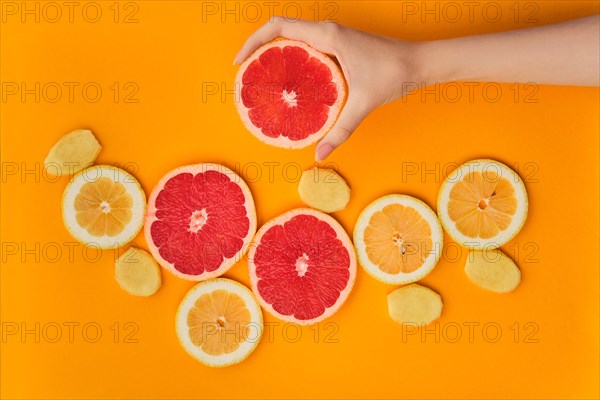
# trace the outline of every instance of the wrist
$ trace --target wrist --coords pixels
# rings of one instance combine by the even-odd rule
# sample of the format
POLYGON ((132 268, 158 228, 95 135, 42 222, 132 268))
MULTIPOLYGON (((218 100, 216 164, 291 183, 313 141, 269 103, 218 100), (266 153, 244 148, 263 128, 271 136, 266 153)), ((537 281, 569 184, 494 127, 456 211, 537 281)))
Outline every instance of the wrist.
POLYGON ((447 40, 438 40, 434 41, 415 42, 416 68, 416 78, 418 83, 425 86, 437 83, 441 83, 465 79, 464 72, 460 63, 460 55, 447 40))

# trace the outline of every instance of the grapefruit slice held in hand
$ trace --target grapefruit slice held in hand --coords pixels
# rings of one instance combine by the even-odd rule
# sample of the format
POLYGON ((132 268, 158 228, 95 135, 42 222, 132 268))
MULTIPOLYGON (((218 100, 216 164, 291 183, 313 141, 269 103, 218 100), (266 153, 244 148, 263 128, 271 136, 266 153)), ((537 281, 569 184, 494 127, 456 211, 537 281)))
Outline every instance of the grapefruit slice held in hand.
POLYGON ((162 266, 177 276, 190 280, 200 281, 221 275, 229 269, 247 251, 249 243, 256 230, 256 215, 254 203, 250 190, 241 177, 226 167, 216 164, 198 164, 178 168, 170 172, 160 180, 150 196, 145 227, 145 235, 150 251, 162 266))
POLYGON ((438 213, 442 224, 450 236, 457 242, 467 247, 488 249, 500 247, 511 239, 519 232, 526 220, 528 207, 528 200, 525 187, 519 175, 504 164, 493 160, 482 159, 468 162, 462 165, 449 175, 443 183, 438 196, 438 213))
POLYGON ((64 224, 73 237, 84 244, 104 249, 122 247, 131 241, 139 232, 143 226, 146 203, 145 193, 136 179, 124 170, 108 165, 98 165, 83 170, 76 174, 71 180, 65 189, 62 200, 62 211, 64 224))
POLYGON ((331 217, 321 212, 309 209, 295 209, 271 220, 259 229, 249 253, 248 262, 252 288, 264 308, 274 315, 285 321, 306 324, 316 323, 334 314, 347 298, 353 286, 356 274, 356 259, 353 246, 347 234, 341 225, 331 217))
POLYGON ((298 148, 305 147, 321 139, 331 128, 337 119, 346 98, 346 85, 341 70, 330 57, 299 41, 283 39, 270 42, 257 49, 240 67, 236 77, 235 87, 236 93, 236 106, 244 124, 251 132, 262 141, 275 146, 287 148, 298 148))
POLYGON ((354 241, 360 263, 368 273, 377 279, 390 284, 403 284, 417 281, 429 273, 435 266, 440 258, 443 242, 443 232, 436 215, 425 203, 413 197, 404 195, 388 195, 374 201, 362 211, 355 226, 354 235, 354 241))
POLYGON ((216 367, 223 367, 241 362, 255 349, 262 336, 263 328, 262 312, 252 292, 242 284, 229 279, 217 278, 200 283, 191 289, 181 303, 178 309, 176 319, 176 332, 182 346, 192 357, 209 366, 216 367))

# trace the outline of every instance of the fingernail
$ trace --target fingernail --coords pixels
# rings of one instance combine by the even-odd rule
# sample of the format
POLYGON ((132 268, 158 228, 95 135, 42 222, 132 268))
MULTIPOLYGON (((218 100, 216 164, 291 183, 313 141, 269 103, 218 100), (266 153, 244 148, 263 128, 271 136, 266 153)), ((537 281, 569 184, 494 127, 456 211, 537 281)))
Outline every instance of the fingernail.
POLYGON ((323 161, 326 157, 330 155, 330 153, 335 149, 332 145, 328 143, 324 143, 324 144, 319 145, 316 150, 316 161, 318 162, 323 161))

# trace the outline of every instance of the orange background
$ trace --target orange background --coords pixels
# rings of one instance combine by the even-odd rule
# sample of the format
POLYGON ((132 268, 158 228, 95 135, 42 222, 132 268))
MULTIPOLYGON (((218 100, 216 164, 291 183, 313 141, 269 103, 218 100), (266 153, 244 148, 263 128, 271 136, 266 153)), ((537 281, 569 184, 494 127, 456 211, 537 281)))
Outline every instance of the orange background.
MULTIPOLYGON (((220 1, 215 15, 204 14, 201 1, 146 1, 122 3, 115 23, 114 3, 99 1, 103 17, 94 24, 82 18, 82 1, 71 23, 65 6, 61 20, 51 23, 55 12, 47 7, 38 24, 30 14, 23 23, 4 0, 1 29, 1 130, 2 182, 1 205, 2 266, 1 273, 1 394, 3 398, 490 398, 597 398, 599 394, 599 227, 599 90, 595 88, 501 86, 477 87, 471 100, 464 85, 462 96, 454 102, 456 85, 438 87, 438 95, 418 93, 377 110, 365 120, 351 140, 330 157, 354 190, 348 209, 334 215, 350 233, 361 209, 377 197, 393 192, 418 196, 434 208, 442 178, 457 164, 475 158, 495 158, 515 167, 525 180, 530 200, 529 218, 523 230, 503 249, 514 258, 522 270, 523 282, 516 292, 504 296, 484 291, 469 283, 462 269, 467 255, 446 237, 447 254, 423 283, 441 293, 445 306, 441 319, 425 335, 404 331, 387 316, 386 295, 396 288, 376 281, 359 268, 355 287, 346 304, 325 324, 302 328, 300 340, 292 342, 296 330, 275 325, 245 362, 225 369, 211 369, 196 362, 182 350, 174 333, 175 307, 193 284, 163 272, 163 288, 151 298, 135 298, 120 290, 113 277, 114 251, 84 253, 78 245, 69 259, 69 243, 74 242, 61 223, 60 200, 68 178, 52 179, 40 169, 49 148, 63 134, 78 128, 91 128, 104 146, 97 163, 128 165, 148 194, 162 175, 177 166, 200 162, 223 162, 244 174, 256 199, 259 224, 301 204, 297 191, 297 173, 313 164, 313 148, 291 151, 263 145, 245 130, 237 115, 231 94, 205 96, 207 88, 233 89, 233 58, 247 36, 268 19, 268 6, 258 2, 263 16, 256 21, 247 3, 238 3, 239 14, 224 14, 220 1), (12 82, 32 88, 55 82, 65 89, 58 101, 50 84, 36 104, 34 95, 8 95, 12 82), (82 86, 96 81, 103 95, 95 104, 82 97, 82 86), (15 327, 33 330, 39 322, 39 344, 34 334, 10 334, 15 327), (79 82, 71 103, 65 82, 79 82), (103 330, 96 344, 85 341, 95 337, 94 325, 103 330), (123 101, 137 87, 136 104, 123 101), (67 324, 77 322, 71 344, 67 324), (56 323, 62 327, 62 336, 54 343, 56 323), (137 22, 124 23, 125 16, 134 12, 137 22), (492 344, 498 326, 503 331, 498 341, 492 344), (116 103, 113 83, 117 82, 120 91, 116 103), (469 341, 469 323, 477 324, 469 341), (83 337, 82 326, 94 324, 83 337), (268 164, 276 163, 270 180, 268 164), (463 335, 456 341, 457 325, 463 335), (115 322, 120 334, 115 343, 115 322)), ((424 40, 522 28, 598 13, 598 2, 498 2, 503 13, 496 23, 492 8, 482 17, 486 2, 478 2, 471 22, 465 14, 456 23, 447 3, 426 2, 441 15, 422 15, 424 2, 412 2, 418 13, 409 15, 400 1, 317 3, 296 1, 306 19, 328 17, 349 26, 396 37, 424 40)), ((226 276, 249 284, 246 260, 232 267, 226 276)), ((134 243, 146 247, 142 234, 134 243)), ((278 322, 273 316, 265 315, 266 322, 278 322)))

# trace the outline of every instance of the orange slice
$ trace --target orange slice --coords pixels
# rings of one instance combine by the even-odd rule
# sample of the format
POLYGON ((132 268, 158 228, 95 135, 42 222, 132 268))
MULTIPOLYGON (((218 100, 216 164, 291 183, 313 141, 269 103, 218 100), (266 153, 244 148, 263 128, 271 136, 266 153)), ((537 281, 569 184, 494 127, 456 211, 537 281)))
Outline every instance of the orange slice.
POLYGON ((446 178, 440 190, 438 198, 438 214, 444 228, 455 241, 467 247, 488 249, 500 247, 511 239, 520 231, 527 217, 528 201, 526 190, 522 180, 517 173, 504 164, 493 160, 482 159, 468 162, 458 168, 446 178))
POLYGON ((435 213, 423 202, 410 196, 402 195, 389 195, 378 199, 366 207, 362 212, 359 217, 354 230, 354 242, 360 263, 367 272, 374 277, 386 283, 395 284, 403 284, 417 281, 429 273, 435 266, 440 258, 443 242, 443 236, 442 229, 435 213))
POLYGON ((222 278, 216 278, 199 283, 189 291, 179 306, 176 317, 176 329, 179 340, 184 349, 193 357, 204 364, 214 367, 223 367, 241 362, 255 349, 262 335, 263 329, 262 312, 253 294, 247 287, 233 280, 222 278))
POLYGON ((62 211, 64 224, 73 237, 86 245, 105 249, 122 247, 131 241, 139 232, 143 226, 146 203, 145 193, 136 179, 124 170, 112 166, 98 165, 83 170, 74 176, 65 189, 62 201, 62 211))

